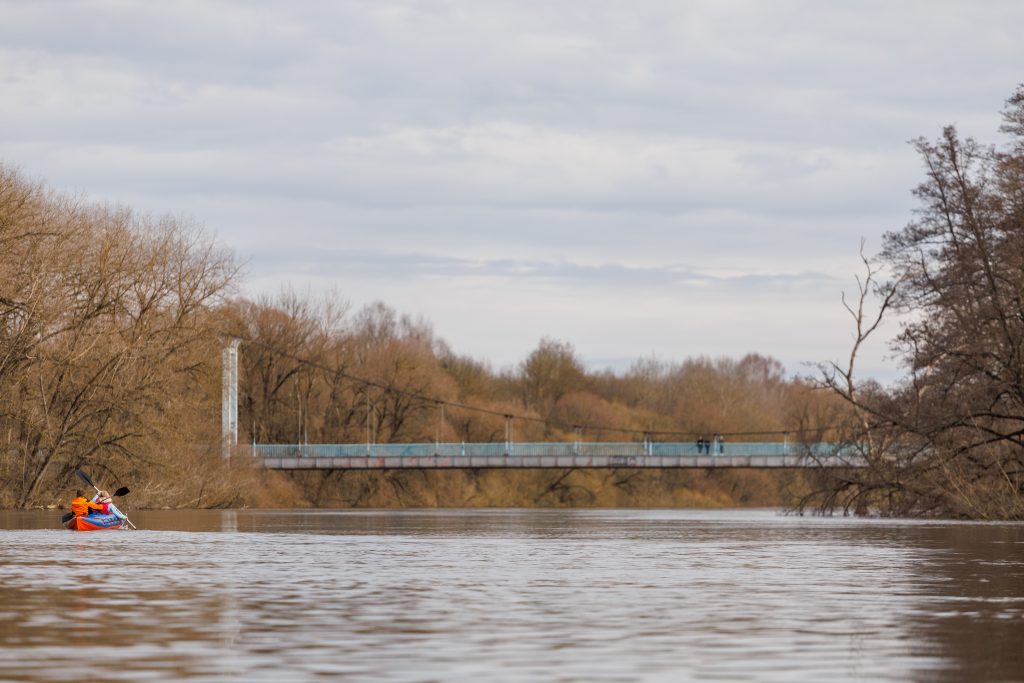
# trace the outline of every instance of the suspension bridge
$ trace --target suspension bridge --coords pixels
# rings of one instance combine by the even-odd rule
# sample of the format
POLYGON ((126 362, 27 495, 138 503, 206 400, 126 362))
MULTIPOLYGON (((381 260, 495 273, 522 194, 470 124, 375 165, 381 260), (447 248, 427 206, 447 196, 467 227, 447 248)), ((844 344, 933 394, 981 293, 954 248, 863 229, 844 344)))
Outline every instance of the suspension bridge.
MULTIPOLYGON (((252 459, 269 470, 329 470, 569 468, 840 468, 865 466, 856 450, 829 443, 789 442, 788 433, 781 433, 782 442, 726 442, 721 434, 702 442, 656 441, 656 432, 643 432, 643 441, 585 442, 581 440, 582 428, 576 425, 576 441, 521 443, 512 441, 512 420, 539 420, 498 413, 492 410, 448 402, 385 386, 358 377, 348 377, 353 381, 439 405, 442 423, 445 405, 501 416, 505 419, 505 441, 484 443, 445 443, 441 442, 397 444, 374 443, 369 423, 371 411, 367 410, 368 442, 356 444, 251 444, 252 459)), ((222 415, 223 452, 225 459, 233 453, 240 455, 247 449, 238 445, 238 351, 241 339, 233 339, 223 350, 223 392, 222 415)), ((601 431, 626 432, 641 435, 635 430, 606 428, 601 431)))

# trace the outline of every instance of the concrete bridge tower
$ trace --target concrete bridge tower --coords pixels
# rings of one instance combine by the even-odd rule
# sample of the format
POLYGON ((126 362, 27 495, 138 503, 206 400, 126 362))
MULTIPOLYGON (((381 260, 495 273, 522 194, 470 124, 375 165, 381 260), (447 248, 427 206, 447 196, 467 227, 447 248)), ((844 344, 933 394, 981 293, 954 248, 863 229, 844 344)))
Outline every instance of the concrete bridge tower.
POLYGON ((236 338, 231 340, 222 352, 222 446, 223 458, 228 459, 238 442, 238 350, 241 340, 236 338))

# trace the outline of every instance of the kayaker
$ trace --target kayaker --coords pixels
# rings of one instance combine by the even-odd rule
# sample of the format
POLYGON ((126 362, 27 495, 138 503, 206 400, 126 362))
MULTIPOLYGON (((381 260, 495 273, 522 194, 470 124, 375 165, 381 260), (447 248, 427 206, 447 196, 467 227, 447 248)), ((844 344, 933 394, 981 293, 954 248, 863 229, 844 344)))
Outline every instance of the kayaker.
POLYGON ((113 504, 111 495, 106 491, 104 490, 97 493, 93 499, 93 503, 102 505, 104 508, 104 513, 114 514, 116 516, 120 519, 126 519, 126 516, 113 504))
POLYGON ((99 497, 91 501, 85 497, 82 491, 78 490, 75 497, 71 503, 70 507, 72 512, 76 517, 89 515, 93 510, 106 514, 109 508, 109 504, 105 504, 96 502, 99 497))

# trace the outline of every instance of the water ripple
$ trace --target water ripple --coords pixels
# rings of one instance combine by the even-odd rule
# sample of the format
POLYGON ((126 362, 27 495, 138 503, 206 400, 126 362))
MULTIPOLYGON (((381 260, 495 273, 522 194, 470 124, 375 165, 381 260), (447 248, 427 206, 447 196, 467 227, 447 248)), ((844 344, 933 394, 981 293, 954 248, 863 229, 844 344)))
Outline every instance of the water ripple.
POLYGON ((80 534, 38 528, 37 518, 0 516, 0 657, 5 681, 56 681, 83 674, 83 661, 94 665, 89 677, 111 680, 251 680, 500 681, 790 681, 1014 679, 1022 670, 1019 644, 1024 641, 1024 536, 1021 526, 793 518, 766 511, 483 511, 318 512, 139 513, 132 518, 147 531, 80 534))

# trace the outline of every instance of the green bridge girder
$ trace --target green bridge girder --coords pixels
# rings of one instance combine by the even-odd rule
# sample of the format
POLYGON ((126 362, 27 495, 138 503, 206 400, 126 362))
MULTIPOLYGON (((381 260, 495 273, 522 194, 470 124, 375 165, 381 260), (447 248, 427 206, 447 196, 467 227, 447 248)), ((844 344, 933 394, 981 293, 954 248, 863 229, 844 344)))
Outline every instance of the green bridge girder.
POLYGON ((780 442, 722 442, 710 443, 700 448, 693 442, 636 442, 444 443, 392 444, 253 444, 251 453, 265 468, 286 470, 326 469, 580 468, 779 468, 862 467, 863 462, 859 454, 837 444, 780 442))

